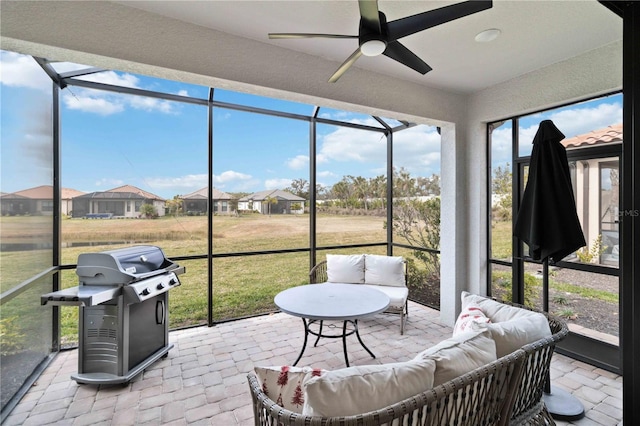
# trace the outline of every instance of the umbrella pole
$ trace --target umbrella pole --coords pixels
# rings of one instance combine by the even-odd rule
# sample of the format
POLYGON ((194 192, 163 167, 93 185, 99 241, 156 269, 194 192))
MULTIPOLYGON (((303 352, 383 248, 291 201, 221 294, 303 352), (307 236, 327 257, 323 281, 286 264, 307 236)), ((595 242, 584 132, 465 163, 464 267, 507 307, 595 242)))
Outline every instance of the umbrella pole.
MULTIPOLYGON (((585 416, 584 408, 581 402, 570 393, 554 386, 552 389, 550 379, 550 367, 545 380, 543 399, 548 411, 554 419, 571 421, 580 419, 585 416)), ((549 309, 549 272, 548 257, 543 260, 542 288, 543 294, 543 306, 544 312, 548 313, 549 309)))

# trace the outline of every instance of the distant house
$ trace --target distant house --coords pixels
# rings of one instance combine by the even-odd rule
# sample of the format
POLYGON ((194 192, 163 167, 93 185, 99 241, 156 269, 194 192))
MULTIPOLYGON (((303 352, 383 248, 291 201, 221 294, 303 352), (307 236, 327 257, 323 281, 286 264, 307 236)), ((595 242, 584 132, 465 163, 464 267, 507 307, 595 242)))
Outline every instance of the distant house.
POLYGON ((243 197, 238 200, 238 210, 251 210, 259 212, 263 214, 300 214, 304 212, 304 204, 306 200, 303 198, 282 190, 264 190, 266 191, 257 192, 247 196, 243 197))
POLYGON ((61 188, 61 210, 62 214, 71 216, 73 209, 73 198, 85 194, 84 192, 73 189, 67 188, 61 188))
MULTIPOLYGON (((577 211, 588 247, 591 247, 598 236, 602 236, 602 244, 605 248, 600 261, 606 264, 617 265, 619 260, 620 185, 620 166, 618 157, 610 158, 587 158, 576 161, 571 161, 569 165, 576 198, 577 211)), ((622 123, 620 123, 560 141, 568 151, 614 144, 622 144, 622 123)))
POLYGON ((149 204, 153 205, 158 216, 165 216, 165 200, 159 196, 130 185, 126 185, 102 192, 93 192, 78 196, 73 198, 73 218, 110 218, 114 217, 133 218, 142 217, 141 208, 143 204, 149 204))
MULTIPOLYGON (((10 193, 3 193, 0 197, 1 215, 53 215, 54 204, 53 201, 53 186, 49 185, 40 186, 10 193)), ((70 214, 73 196, 83 195, 83 192, 67 188, 61 188, 61 213, 66 215, 70 214)))
MULTIPOLYGON (((183 201, 183 212, 188 215, 202 215, 207 214, 208 187, 204 187, 204 188, 181 197, 183 201)), ((229 214, 233 213, 230 204, 234 197, 231 195, 213 188, 212 191, 212 196, 213 210, 214 214, 229 214)))

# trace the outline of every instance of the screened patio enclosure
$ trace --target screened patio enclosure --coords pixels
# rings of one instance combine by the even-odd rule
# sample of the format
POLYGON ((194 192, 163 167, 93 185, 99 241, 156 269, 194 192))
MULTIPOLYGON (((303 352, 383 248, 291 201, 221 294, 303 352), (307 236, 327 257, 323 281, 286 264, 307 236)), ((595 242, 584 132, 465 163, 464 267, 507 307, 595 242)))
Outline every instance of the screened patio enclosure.
MULTIPOLYGON (((574 102, 623 91, 623 139, 620 160, 620 211, 623 219, 619 225, 620 337, 621 366, 624 378, 624 416, 632 423, 639 384, 636 348, 630 344, 640 338, 634 309, 640 305, 637 288, 637 226, 638 190, 627 182, 637 182, 637 95, 638 9, 633 3, 602 2, 602 10, 620 17, 624 27, 624 39, 595 47, 576 56, 561 56, 548 66, 508 78, 476 91, 446 90, 403 81, 386 74, 355 68, 339 87, 316 83, 328 70, 333 70, 335 60, 306 57, 294 62, 290 50, 270 47, 165 16, 155 15, 119 4, 103 2, 94 5, 99 13, 82 3, 51 6, 46 2, 2 2, 2 49, 31 56, 88 65, 215 88, 194 96, 205 103, 186 101, 178 90, 163 94, 160 99, 187 104, 201 120, 199 137, 209 142, 193 153, 205 166, 208 190, 218 189, 214 181, 217 143, 223 140, 220 149, 233 149, 234 142, 209 133, 209 122, 216 132, 216 109, 236 109, 246 115, 263 114, 264 105, 230 102, 216 97, 216 92, 235 91, 308 104, 306 113, 279 111, 270 117, 295 122, 307 148, 274 164, 273 170, 299 155, 310 157, 304 173, 291 179, 302 178, 315 188, 319 171, 313 168, 315 138, 335 123, 324 123, 322 115, 314 116, 314 106, 342 111, 355 111, 368 117, 389 117, 397 119, 367 126, 356 130, 377 135, 375 143, 394 145, 398 136, 423 125, 440 131, 440 258, 440 314, 445 324, 455 321, 461 290, 488 294, 490 265, 489 134, 487 125, 574 102), (192 35, 188 43, 165 41, 170 35, 192 35), (144 28, 135 38, 127 28, 144 28), (302 121, 288 114, 305 116, 302 121)), ((255 265, 254 276, 263 272, 255 259, 285 260, 290 281, 279 285, 302 283, 309 266, 324 255, 321 249, 377 250, 410 256, 414 250, 400 246, 389 227, 363 236, 351 222, 344 226, 353 232, 341 239, 331 233, 333 227, 316 211, 316 222, 310 221, 311 211, 296 228, 306 228, 309 237, 290 246, 274 248, 275 238, 265 238, 248 245, 246 232, 221 244, 228 231, 216 233, 215 218, 206 225, 210 240, 177 243, 174 235, 193 231, 183 222, 164 231, 176 259, 190 269, 226 279, 255 265), (248 254, 222 258, 217 254, 248 254)), ((72 262, 61 262, 63 223, 54 216, 23 216, 38 235, 25 243, 40 249, 18 259, 28 264, 12 277, 20 288, 6 298, 3 286, 3 307, 28 295, 27 287, 51 287, 52 279, 65 280, 64 274, 73 275, 72 262)), ((54 126, 68 128, 57 110, 46 108, 30 117, 44 117, 49 126, 40 126, 40 143, 30 151, 41 185, 51 185, 54 200, 61 199, 60 153, 65 149, 65 135, 58 139, 54 126), (43 157, 35 152, 51 152, 43 157)), ((55 341, 56 314, 30 321, 32 329, 42 328, 45 344, 33 344, 42 358, 51 353, 48 341, 55 341)), ((181 139, 154 146, 156 156, 177 159, 158 165, 167 169, 179 163, 181 139)), ((371 167, 388 178, 403 165, 394 162, 395 148, 385 155, 384 166, 371 167)), ((214 294, 207 297, 233 300, 235 295, 247 300, 260 287, 247 285, 245 294, 214 294)), ((172 115, 161 124, 191 128, 193 123, 172 115)), ((382 209, 384 219, 392 217, 392 208, 367 204, 367 211, 382 209)), ((52 83, 47 90, 55 106, 60 100, 52 83)), ((93 84, 67 74, 63 78, 83 81, 75 86, 85 88, 93 84)), ((272 215, 272 226, 280 225, 286 215, 272 215)), ((107 190, 129 182, 101 182, 107 190)), ((193 192, 185 190, 162 198, 172 202, 172 196, 193 192)), ((216 322, 215 310, 203 322, 216 322)), ((394 186, 386 181, 387 201, 394 186)), ((11 110, 3 105, 3 120, 11 110)), ((136 159, 146 154, 126 152, 136 159)), ((119 91, 130 96, 130 86, 119 91)), ((613 230, 602 228, 609 239, 613 230)))
MULTIPOLYGON (((412 264, 412 287, 418 298, 428 296, 432 305, 439 305, 439 233, 435 227, 439 221, 439 134, 435 127, 299 104, 189 86, 191 93, 208 93, 208 99, 105 84, 115 72, 2 52, 4 66, 29 61, 24 70, 54 77, 40 94, 27 87, 6 93, 7 100, 38 96, 56 119, 40 141, 59 161, 51 162, 47 173, 33 177, 30 169, 14 170, 12 184, 5 182, 4 188, 37 184, 48 186, 54 214, 13 215, 2 220, 2 292, 3 354, 3 383, 15 383, 3 386, 3 407, 11 406, 34 371, 41 369, 52 352, 77 345, 78 308, 39 306, 39 294, 79 285, 74 272, 77 256, 83 252, 109 250, 135 244, 157 244, 172 258, 188 269, 179 292, 173 292, 169 306, 171 328, 205 325, 274 312, 273 296, 283 289, 308 282, 308 270, 327 253, 370 253, 402 255, 412 264), (187 177, 206 183, 204 215, 182 210, 193 194, 179 195, 180 185, 167 188, 160 179, 135 176, 146 169, 161 170, 169 157, 171 162, 189 163, 187 177), (90 110, 76 110, 90 98, 125 103, 137 117, 131 125, 121 116, 117 119, 122 129, 114 127, 111 117, 86 117, 90 110), (110 190, 91 192, 71 198, 69 215, 61 216, 60 188, 54 189, 56 180, 76 190, 102 185, 103 175, 126 184, 110 190), (281 170, 280 189, 260 192, 259 163, 269 169, 289 164, 289 171, 281 170), (232 212, 220 216, 214 205, 221 193, 216 186, 227 190, 232 212), (252 193, 264 204, 256 211, 242 206, 242 195, 252 193), (430 240, 416 241, 402 230, 410 224, 418 234, 430 226, 430 240), (35 264, 15 261, 37 256, 54 260, 54 268, 35 264), (162 106, 156 116, 152 111, 135 112, 135 105, 155 103, 162 106), (421 207, 430 209, 430 219, 412 217, 411 223, 403 215, 418 212, 421 207), (348 160, 340 157, 360 145, 370 145, 348 160), (140 216, 145 204, 157 210, 152 217, 140 216), (251 106, 251 102, 271 104, 282 110, 251 106), (60 69, 71 69, 75 77, 62 77, 60 69), (109 132, 108 143, 100 141, 101 132, 109 132), (39 318, 36 323, 19 321, 23 317, 39 318), (178 151, 171 143, 179 138, 183 141, 178 151), (22 359, 21 368, 16 367, 14 354, 22 359), (160 133, 154 133, 148 126, 160 126, 160 133), (430 157, 429 161, 414 161, 414 157, 430 157), (278 154, 266 162, 269 150, 278 154), (255 148, 249 140, 260 136, 255 148), (278 208, 285 199, 288 208, 278 208), (30 247, 25 241, 38 241, 30 247)), ((22 138, 14 137, 7 125, 3 161, 30 165, 34 160, 19 149, 22 138)), ((17 106, 15 112, 30 123, 29 109, 17 106)), ((171 87, 177 83, 149 79, 154 86, 171 87)), ((146 78, 118 72, 121 79, 146 78)), ((183 165, 176 163, 169 169, 174 172, 183 165)))

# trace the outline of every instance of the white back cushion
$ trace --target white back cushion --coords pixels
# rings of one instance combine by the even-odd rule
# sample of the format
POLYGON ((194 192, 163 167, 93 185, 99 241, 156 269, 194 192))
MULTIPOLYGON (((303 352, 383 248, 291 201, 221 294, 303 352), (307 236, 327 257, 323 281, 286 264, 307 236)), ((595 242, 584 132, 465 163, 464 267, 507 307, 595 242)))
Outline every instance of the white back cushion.
POLYGON ((319 377, 312 377, 306 378, 303 384, 306 397, 302 412, 306 415, 323 416, 346 416, 360 414, 386 407, 427 390, 433 387, 435 363, 432 359, 424 359, 405 362, 376 365, 355 366, 333 371, 329 371, 319 377))
POLYGON ((490 319, 491 323, 479 323, 475 322, 470 325, 473 330, 489 330, 495 342, 497 355, 499 357, 509 354, 527 344, 552 335, 546 316, 541 313, 508 305, 480 296, 471 294, 467 292, 461 292, 462 310, 471 305, 478 306, 486 316, 490 319))
POLYGON ((496 345, 491 336, 490 332, 486 330, 479 331, 469 331, 461 333, 442 342, 422 352, 416 356, 415 360, 424 359, 433 359, 436 363, 436 368, 434 376, 434 386, 439 385, 459 376, 496 360, 496 345))
POLYGON ((365 282, 365 259, 364 255, 336 255, 326 254, 327 264, 327 281, 337 283, 355 283, 360 284, 365 282))
POLYGON ((367 254, 365 257, 365 284, 392 286, 405 287, 405 271, 403 258, 399 256, 391 256, 371 255, 367 254))

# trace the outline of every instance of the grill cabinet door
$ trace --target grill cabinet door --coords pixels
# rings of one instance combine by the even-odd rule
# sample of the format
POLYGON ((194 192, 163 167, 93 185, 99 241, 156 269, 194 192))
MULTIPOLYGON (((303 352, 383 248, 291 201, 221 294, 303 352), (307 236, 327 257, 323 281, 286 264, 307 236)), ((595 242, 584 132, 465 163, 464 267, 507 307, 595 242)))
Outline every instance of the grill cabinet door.
POLYGON ((128 368, 131 369, 157 351, 165 347, 168 342, 167 305, 168 301, 167 297, 168 293, 164 293, 139 303, 129 304, 129 325, 128 329, 129 333, 129 360, 128 368))

